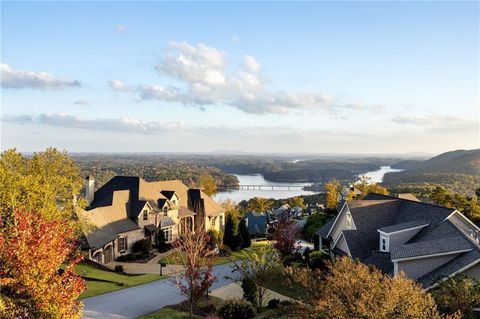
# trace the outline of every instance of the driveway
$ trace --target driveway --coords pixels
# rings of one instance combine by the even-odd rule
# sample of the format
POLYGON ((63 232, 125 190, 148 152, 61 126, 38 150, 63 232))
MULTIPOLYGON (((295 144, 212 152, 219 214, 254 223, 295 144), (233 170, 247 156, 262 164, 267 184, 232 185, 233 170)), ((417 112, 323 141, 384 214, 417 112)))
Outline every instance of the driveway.
MULTIPOLYGON (((185 299, 179 292, 178 287, 169 278, 117 291, 89 298, 83 299, 84 307, 83 319, 114 319, 135 318, 156 311, 165 306, 179 303, 185 299)), ((217 289, 233 282, 231 279, 225 279, 225 276, 233 277, 230 267, 232 263, 220 265, 214 267, 214 273, 218 281, 214 283, 211 290, 217 289)))

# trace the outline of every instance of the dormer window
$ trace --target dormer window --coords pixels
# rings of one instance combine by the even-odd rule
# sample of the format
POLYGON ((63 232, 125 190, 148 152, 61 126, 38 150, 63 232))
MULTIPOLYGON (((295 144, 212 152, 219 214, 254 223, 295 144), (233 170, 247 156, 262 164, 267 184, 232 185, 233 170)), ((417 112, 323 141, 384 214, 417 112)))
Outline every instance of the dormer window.
POLYGON ((148 220, 148 211, 147 210, 143 210, 143 220, 148 220))
POLYGON ((352 217, 350 212, 347 213, 346 222, 346 226, 347 228, 351 228, 352 226, 352 217))

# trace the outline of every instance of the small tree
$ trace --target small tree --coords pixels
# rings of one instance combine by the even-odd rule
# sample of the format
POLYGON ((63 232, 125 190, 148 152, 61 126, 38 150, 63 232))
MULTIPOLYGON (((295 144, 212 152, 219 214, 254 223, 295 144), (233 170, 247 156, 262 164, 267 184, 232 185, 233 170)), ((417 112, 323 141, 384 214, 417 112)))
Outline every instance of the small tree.
MULTIPOLYGON (((305 289, 305 293, 301 298, 304 304, 299 309, 304 317, 332 319, 343 318, 363 318, 367 319, 404 318, 408 319, 425 318, 438 319, 442 318, 431 295, 425 292, 418 284, 402 275, 394 277, 383 274, 378 270, 355 261, 348 257, 339 257, 335 263, 329 262, 326 273, 317 270, 313 271, 307 268, 286 268, 286 273, 290 282, 301 286, 305 289)), ((448 318, 460 318, 457 314, 448 318)))
POLYGON ((237 271, 241 274, 242 280, 246 278, 250 279, 255 283, 257 288, 256 295, 256 302, 255 306, 258 312, 262 308, 267 289, 265 288, 266 284, 280 272, 281 266, 277 254, 269 248, 263 248, 257 253, 251 253, 243 252, 245 258, 238 262, 234 262, 233 271, 237 271))
POLYGON ((173 277, 173 280, 180 290, 181 294, 186 297, 189 305, 189 310, 190 318, 192 318, 194 310, 203 296, 205 296, 212 284, 215 282, 216 278, 213 274, 214 253, 209 245, 209 238, 204 229, 199 229, 195 234, 192 232, 186 232, 183 237, 174 244, 178 252, 178 260, 184 269, 176 272, 173 277))
POLYGON ((459 310, 465 319, 478 318, 474 310, 480 303, 480 283, 477 281, 463 275, 461 275, 448 280, 442 284, 432 292, 433 296, 441 312, 448 314, 452 314, 459 310))
POLYGON ((210 175, 208 174, 204 174, 199 177, 199 182, 203 190, 206 195, 211 196, 215 194, 217 188, 215 179, 210 175))
POLYGON ((246 248, 251 246, 251 240, 245 220, 246 219, 242 219, 240 222, 239 227, 239 234, 241 238, 241 246, 242 248, 246 248))
POLYGON ((209 229, 208 231, 208 235, 210 239, 210 241, 213 245, 212 246, 216 245, 217 247, 221 247, 223 243, 223 233, 215 229, 209 229))
POLYGON ((336 209, 337 207, 339 194, 341 189, 341 185, 336 179, 330 181, 325 184, 326 194, 326 208, 329 209, 336 209))
POLYGON ((248 201, 247 208, 248 211, 253 211, 261 213, 266 211, 272 209, 273 205, 273 204, 272 200, 260 197, 254 197, 248 201))
POLYGON ((42 213, 17 210, 10 215, 14 220, 0 232, 0 287, 2 287, 2 298, 6 296, 4 305, 0 305, 0 310, 14 318, 37 318, 68 319, 81 318, 82 305, 77 299, 86 287, 83 279, 74 273, 75 264, 82 258, 75 256, 75 228, 73 223, 65 221, 49 220, 42 213), (66 266, 61 270, 62 265, 66 266))
POLYGON ((273 246, 278 252, 283 263, 288 264, 297 250, 299 249, 295 244, 297 240, 300 236, 300 230, 295 223, 288 221, 280 220, 273 234, 273 239, 274 241, 273 246))

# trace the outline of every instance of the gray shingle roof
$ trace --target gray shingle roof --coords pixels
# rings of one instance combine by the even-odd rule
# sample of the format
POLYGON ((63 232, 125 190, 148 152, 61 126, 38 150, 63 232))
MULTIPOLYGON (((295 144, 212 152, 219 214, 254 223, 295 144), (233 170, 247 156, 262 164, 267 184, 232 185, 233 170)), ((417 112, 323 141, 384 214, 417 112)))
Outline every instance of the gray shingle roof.
POLYGON ((383 227, 379 229, 377 230, 379 230, 386 233, 390 233, 398 231, 421 226, 426 225, 427 227, 429 223, 425 221, 412 221, 410 222, 406 222, 389 226, 383 227))
POLYGON ((333 217, 324 224, 320 229, 316 231, 316 234, 326 239, 327 236, 329 232, 335 221, 336 217, 333 217))
POLYGON ((160 220, 160 227, 162 228, 171 226, 175 225, 175 223, 173 219, 169 217, 165 217, 160 220))
POLYGON ((392 248, 391 254, 392 260, 414 257, 444 253, 462 250, 470 249, 474 248, 473 244, 467 239, 462 235, 456 237, 450 238, 445 238, 433 240, 417 242, 412 243, 392 248))
POLYGON ((265 234, 266 230, 266 225, 268 221, 267 216, 264 212, 259 214, 251 212, 252 213, 247 214, 246 218, 248 219, 247 226, 248 232, 253 235, 261 235, 265 234))
POLYGON ((451 275, 465 267, 480 259, 480 250, 476 248, 468 252, 464 253, 421 277, 417 280, 424 288, 428 288, 440 280, 451 275))

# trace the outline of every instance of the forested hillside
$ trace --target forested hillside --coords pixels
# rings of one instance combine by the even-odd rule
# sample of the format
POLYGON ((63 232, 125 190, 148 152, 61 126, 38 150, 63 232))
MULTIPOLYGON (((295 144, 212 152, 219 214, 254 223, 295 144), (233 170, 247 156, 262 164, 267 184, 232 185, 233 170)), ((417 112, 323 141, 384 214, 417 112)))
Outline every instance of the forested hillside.
POLYGON ((434 157, 425 161, 404 161, 396 163, 393 167, 407 169, 403 172, 393 173, 389 173, 384 176, 383 184, 391 189, 399 189, 406 191, 423 192, 421 191, 431 189, 437 186, 442 186, 451 191, 469 195, 473 195, 475 191, 480 185, 480 148, 473 150, 458 150, 444 153, 434 157))
POLYGON ((96 154, 94 155, 81 155, 73 156, 80 168, 83 176, 93 175, 95 179, 97 188, 101 186, 116 175, 126 175, 139 176, 149 181, 180 179, 187 185, 192 187, 199 186, 199 178, 203 175, 211 175, 215 180, 217 188, 233 188, 237 187, 239 182, 237 177, 226 173, 215 167, 194 164, 188 161, 181 160, 152 155, 104 155, 96 154))

